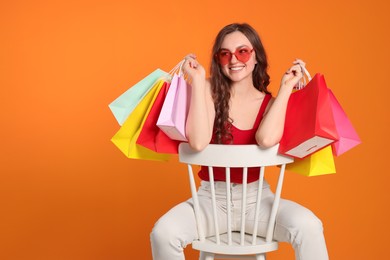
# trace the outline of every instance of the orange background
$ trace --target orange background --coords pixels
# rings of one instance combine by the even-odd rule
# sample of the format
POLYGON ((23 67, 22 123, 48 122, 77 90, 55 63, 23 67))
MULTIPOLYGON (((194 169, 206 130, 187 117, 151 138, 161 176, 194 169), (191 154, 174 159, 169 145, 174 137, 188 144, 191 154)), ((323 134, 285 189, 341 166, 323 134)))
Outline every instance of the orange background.
MULTIPOLYGON (((208 68, 210 51, 216 32, 230 22, 248 22, 260 32, 269 57, 272 92, 276 94, 281 76, 295 57, 303 58, 312 74, 319 72, 324 73, 328 84, 338 98, 362 139, 362 144, 336 159, 337 174, 310 178, 291 173, 287 174, 283 196, 296 201, 311 209, 322 219, 331 259, 384 259, 387 254, 388 230, 389 173, 385 163, 389 147, 388 50, 389 4, 385 1, 340 0, 318 1, 208 1, 204 0, 192 1, 35 1, 1 1, 0 8, 1 155, 0 160, 0 259, 151 259, 149 234, 156 220, 175 204, 189 198, 186 170, 175 158, 167 163, 128 160, 109 140, 119 128, 107 105, 132 85, 157 68, 168 71, 190 51, 208 68)), ((293 259, 293 251, 289 245, 281 244, 280 250, 269 255, 269 259, 293 259)), ((197 253, 188 247, 187 259, 197 259, 197 253)))

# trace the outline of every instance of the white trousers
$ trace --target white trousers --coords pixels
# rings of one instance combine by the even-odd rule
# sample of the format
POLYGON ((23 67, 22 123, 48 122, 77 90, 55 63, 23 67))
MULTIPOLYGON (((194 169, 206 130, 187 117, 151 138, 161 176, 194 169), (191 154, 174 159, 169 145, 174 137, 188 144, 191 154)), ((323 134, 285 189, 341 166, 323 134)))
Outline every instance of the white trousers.
MULTIPOLYGON (((328 255, 321 222, 311 211, 296 203, 288 200, 281 199, 276 220, 274 239, 280 242, 288 242, 294 247, 296 260, 328 260, 328 255)), ((181 203, 174 207, 159 219, 156 223, 151 234, 151 241, 153 260, 181 260, 185 259, 184 252, 185 247, 198 237, 192 199, 190 199, 185 202, 181 203)), ((198 192, 203 224, 206 236, 213 235, 214 228, 213 223, 210 187, 210 183, 203 180, 198 192)), ((274 195, 270 189, 268 183, 264 182, 262 197, 260 218, 258 234, 265 237, 266 224, 268 220, 270 213, 274 195)), ((240 226, 242 188, 242 184, 231 184, 232 231, 238 230, 240 226)), ((221 218, 226 218, 226 182, 215 182, 218 214, 221 218)), ((258 182, 254 182, 247 185, 247 220, 253 219, 256 198, 258 186, 258 182)), ((246 230, 253 230, 253 222, 246 221, 246 230)), ((220 233, 227 232, 227 226, 219 226, 220 233)), ((227 223, 224 219, 219 223, 227 223)))

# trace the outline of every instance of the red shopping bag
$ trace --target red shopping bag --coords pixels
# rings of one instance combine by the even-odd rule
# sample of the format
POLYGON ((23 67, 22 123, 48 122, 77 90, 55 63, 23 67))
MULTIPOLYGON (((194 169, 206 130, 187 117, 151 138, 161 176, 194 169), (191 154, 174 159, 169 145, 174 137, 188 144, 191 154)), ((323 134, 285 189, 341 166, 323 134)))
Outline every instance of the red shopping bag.
POLYGON ((351 149, 357 145, 361 143, 361 141, 358 135, 340 104, 330 89, 329 88, 329 92, 330 100, 332 105, 332 109, 337 131, 340 138, 335 142, 332 145, 333 154, 337 156, 342 154, 351 149))
POLYGON ((329 96, 329 92, 323 75, 317 73, 304 88, 291 94, 287 107, 284 132, 280 142, 279 153, 298 158, 303 158, 328 145, 338 140, 338 136, 330 100, 329 96))
POLYGON ((156 152, 160 153, 177 154, 178 152, 178 146, 180 142, 176 140, 173 140, 166 135, 156 124, 166 96, 170 83, 165 82, 154 102, 150 111, 143 126, 139 136, 136 143, 156 152))
POLYGON ((170 86, 163 105, 157 122, 157 126, 167 135, 172 139, 182 141, 187 141, 185 133, 186 118, 188 113, 190 96, 190 91, 188 91, 189 86, 185 80, 183 75, 175 74, 172 79, 170 86))

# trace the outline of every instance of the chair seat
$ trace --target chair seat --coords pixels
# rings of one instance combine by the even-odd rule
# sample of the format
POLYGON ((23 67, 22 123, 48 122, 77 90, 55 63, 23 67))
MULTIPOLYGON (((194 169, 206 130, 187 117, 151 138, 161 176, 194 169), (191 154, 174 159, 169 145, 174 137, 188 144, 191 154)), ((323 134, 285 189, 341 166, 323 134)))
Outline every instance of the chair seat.
POLYGON ((240 244, 240 232, 232 232, 232 244, 230 245, 227 244, 228 239, 227 234, 220 234, 220 244, 216 244, 216 240, 215 236, 206 238, 203 242, 197 240, 192 243, 192 248, 201 251, 210 252, 215 254, 238 255, 247 255, 256 254, 270 252, 278 249, 278 241, 265 242, 265 238, 257 237, 256 245, 252 245, 252 235, 248 234, 245 235, 245 245, 240 244))

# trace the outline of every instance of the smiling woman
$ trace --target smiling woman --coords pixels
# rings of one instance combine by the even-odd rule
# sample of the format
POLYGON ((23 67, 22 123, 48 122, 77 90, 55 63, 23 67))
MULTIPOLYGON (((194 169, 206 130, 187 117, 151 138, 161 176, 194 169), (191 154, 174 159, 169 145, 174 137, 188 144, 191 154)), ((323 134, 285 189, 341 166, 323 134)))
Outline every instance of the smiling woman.
POLYGON ((252 73, 257 63, 254 53, 252 45, 248 39, 244 34, 239 31, 235 31, 226 35, 224 40, 222 44, 217 53, 217 59, 224 75, 229 78, 233 82, 239 82, 245 80, 247 85, 252 85, 252 73))
MULTIPOLYGON (((383 169, 388 156, 390 126, 389 47, 390 1, 345 1, 335 0, 263 1, 243 0, 207 1, 160 0, 142 1, 80 0, 57 1, 45 0, 23 0, 19 1, 2 1, 0 7, 0 83, 1 93, 0 220, 0 259, 49 259, 64 260, 151 259, 149 233, 156 220, 174 205, 188 198, 186 169, 174 159, 166 163, 128 159, 109 141, 118 127, 107 105, 119 94, 149 73, 158 68, 168 71, 189 52, 194 52, 209 76, 210 62, 217 62, 211 51, 214 38, 223 26, 234 21, 248 21, 260 34, 267 52, 271 82, 267 88, 276 96, 282 74, 289 68, 288 63, 296 57, 302 57, 309 64, 311 73, 320 72, 327 76, 327 83, 339 100, 363 141, 362 145, 335 159, 337 174, 330 176, 308 178, 288 172, 282 195, 311 208, 323 222, 330 259, 386 259, 390 231, 388 206, 390 175, 383 169)), ((287 243, 279 243, 280 249, 268 257, 274 260, 293 260, 293 251, 287 243)), ((189 246, 185 251, 187 259, 199 259, 189 246)), ((246 129, 235 116, 233 124, 240 129, 246 129)), ((267 179, 271 185, 275 182, 270 175, 267 179)), ((247 104, 243 101, 233 107, 247 104)))
MULTIPOLYGON (((278 95, 274 98, 267 89, 269 82, 269 77, 267 72, 268 64, 264 48, 256 31, 249 24, 230 24, 223 28, 216 37, 212 53, 212 61, 210 79, 205 79, 205 71, 193 53, 187 56, 183 68, 192 82, 191 99, 186 129, 189 145, 196 150, 203 150, 209 143, 220 144, 257 144, 264 147, 269 147, 278 143, 282 135, 288 99, 294 87, 302 77, 302 68, 306 64, 300 60, 296 60, 283 76, 278 95)), ((274 238, 279 241, 289 242, 293 245, 297 259, 314 260, 327 260, 328 256, 321 221, 309 210, 294 202, 286 200, 281 200, 276 223, 274 238)), ((151 235, 153 258, 158 259, 180 260, 184 258, 184 248, 197 238, 194 212, 191 199, 176 206, 163 216, 156 224, 151 235)), ((239 201, 235 200, 239 195, 243 181, 242 168, 231 168, 232 195, 231 205, 238 205, 239 201)), ((248 196, 256 196, 258 187, 259 175, 259 168, 248 168, 248 196)), ((198 175, 202 181, 198 192, 202 198, 210 198, 208 167, 202 167, 198 175)), ((201 207, 206 215, 203 219, 205 227, 209 227, 213 224, 206 221, 211 220, 212 208, 209 199, 200 199, 201 207)), ((226 181, 225 172, 220 168, 213 168, 214 180, 221 183, 226 181)), ((269 217, 268 213, 270 205, 264 201, 262 205, 260 222, 265 222, 269 217)), ((220 199, 216 208, 223 210, 222 214, 226 214, 226 199, 220 199)), ((266 200, 273 196, 269 185, 266 181, 263 186, 263 191, 270 195, 262 199, 266 200)), ((239 226, 240 218, 233 220, 232 227, 233 232, 239 226)), ((248 218, 254 211, 254 205, 247 205, 248 218)), ((214 235, 212 230, 206 230, 206 235, 214 235)), ((258 233, 265 237, 264 230, 259 229, 258 233)), ((222 191, 218 196, 227 196, 222 191)), ((241 207, 233 208, 233 213, 241 207)))

